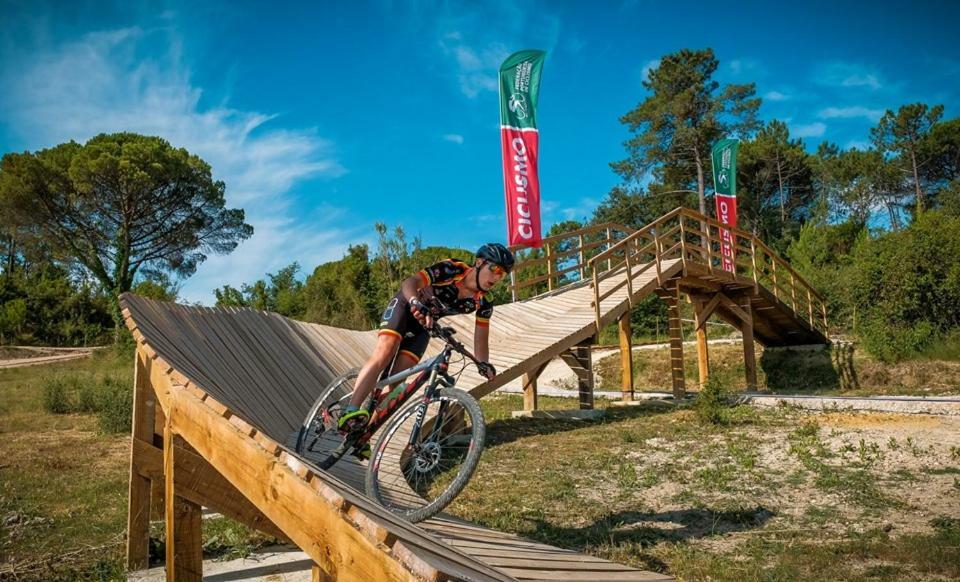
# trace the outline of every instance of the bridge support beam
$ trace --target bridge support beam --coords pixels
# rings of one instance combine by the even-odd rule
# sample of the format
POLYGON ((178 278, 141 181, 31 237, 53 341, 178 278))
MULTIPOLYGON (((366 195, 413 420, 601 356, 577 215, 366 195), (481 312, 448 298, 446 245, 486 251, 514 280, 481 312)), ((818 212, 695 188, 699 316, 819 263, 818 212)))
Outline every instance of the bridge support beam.
POLYGON ((561 358, 575 373, 578 379, 579 399, 579 408, 582 410, 590 410, 594 408, 594 384, 592 368, 592 361, 590 343, 591 342, 587 341, 571 348, 565 352, 561 354, 561 358))
POLYGON ((667 303, 668 309, 668 320, 670 344, 671 371, 673 396, 677 402, 686 396, 683 360, 683 342, 679 304, 679 292, 676 280, 666 282, 663 288, 657 292, 659 297, 667 303))
POLYGON ((179 439, 168 422, 164 432, 163 451, 165 486, 165 526, 166 532, 165 555, 166 578, 168 582, 179 581, 200 582, 202 578, 202 541, 201 537, 202 515, 200 506, 178 495, 174 485, 175 461, 174 457, 175 441, 179 439))
POLYGON ((755 391, 757 388, 757 383, 755 349, 753 327, 753 316, 752 307, 749 294, 745 293, 740 302, 740 306, 744 314, 748 316, 743 322, 741 329, 743 342, 746 382, 748 391, 755 391))
POLYGON ((128 570, 139 570, 148 568, 151 495, 151 480, 142 474, 137 453, 138 445, 148 445, 152 446, 156 419, 159 408, 146 365, 146 357, 138 350, 135 357, 134 389, 132 419, 132 433, 129 482, 126 561, 128 570))
POLYGON ((619 319, 619 336, 622 374, 621 383, 622 401, 627 402, 633 401, 634 397, 634 372, 632 354, 631 310, 627 310, 619 319))
POLYGON ((538 410, 538 378, 549 362, 549 361, 523 374, 522 378, 523 392, 523 399, 524 411, 531 411, 538 410))
POLYGON ((696 296, 689 296, 694 307, 696 327, 699 382, 700 389, 704 388, 707 382, 709 375, 709 354, 707 336, 707 328, 706 324, 709 317, 717 305, 722 294, 718 293, 713 299, 706 303, 700 298, 696 296))

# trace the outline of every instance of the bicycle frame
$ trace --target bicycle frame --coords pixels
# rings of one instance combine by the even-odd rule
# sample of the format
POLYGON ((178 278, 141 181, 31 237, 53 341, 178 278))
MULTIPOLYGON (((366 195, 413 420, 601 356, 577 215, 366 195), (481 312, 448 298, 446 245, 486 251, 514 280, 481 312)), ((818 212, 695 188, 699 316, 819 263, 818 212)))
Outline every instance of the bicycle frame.
MULTIPOLYGON (((429 382, 428 387, 423 396, 425 402, 433 395, 434 389, 438 386, 441 380, 445 380, 450 355, 453 350, 452 346, 446 345, 441 353, 427 361, 419 364, 380 381, 375 385, 374 394, 371 404, 371 415, 362 433, 354 442, 354 446, 361 446, 368 441, 376 432, 392 415, 397 409, 409 400, 411 396, 425 384, 429 382), (418 373, 420 374, 417 378, 406 384, 398 395, 388 398, 389 394, 381 396, 381 390, 418 373)), ((411 442, 415 442, 418 437, 423 422, 424 408, 419 413, 411 435, 411 442)))

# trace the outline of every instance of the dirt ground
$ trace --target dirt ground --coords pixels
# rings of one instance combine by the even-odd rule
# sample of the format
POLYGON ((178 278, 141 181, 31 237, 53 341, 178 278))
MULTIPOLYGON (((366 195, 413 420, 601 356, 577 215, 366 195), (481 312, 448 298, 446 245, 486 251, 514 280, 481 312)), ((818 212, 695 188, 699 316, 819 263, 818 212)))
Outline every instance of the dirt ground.
MULTIPOLYGON (((819 531, 825 541, 876 528, 899 534, 929 532, 931 520, 941 516, 960 517, 960 419, 947 416, 846 413, 797 413, 797 422, 746 430, 736 434, 718 434, 705 441, 695 436, 684 443, 657 437, 645 441, 626 456, 635 460, 638 475, 661 474, 671 476, 641 492, 642 501, 658 516, 657 527, 664 527, 664 516, 686 511, 692 504, 721 508, 734 513, 746 510, 751 520, 764 522, 762 532, 819 531), (808 434, 798 439, 797 432, 805 430, 808 434), (807 450, 812 457, 804 461, 807 450)), ((712 551, 725 551, 753 532, 741 530, 736 519, 685 523, 687 534, 712 551), (727 536, 710 536, 719 533, 731 533, 727 536)), ((632 527, 652 526, 639 520, 632 527)))

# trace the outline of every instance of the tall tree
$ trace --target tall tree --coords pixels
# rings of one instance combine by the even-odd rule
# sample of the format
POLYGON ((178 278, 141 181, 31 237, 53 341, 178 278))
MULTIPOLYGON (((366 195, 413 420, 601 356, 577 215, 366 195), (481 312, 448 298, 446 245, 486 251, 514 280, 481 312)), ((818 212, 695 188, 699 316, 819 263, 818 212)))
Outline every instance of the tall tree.
POLYGON ((685 49, 663 57, 659 66, 651 70, 643 85, 652 94, 620 119, 635 135, 625 143, 628 158, 612 164, 612 168, 625 180, 628 188, 638 186, 641 180, 656 166, 666 166, 690 176, 695 173, 700 212, 706 214, 706 179, 710 149, 716 140, 729 135, 745 135, 757 127, 756 113, 761 101, 755 95, 754 84, 720 86, 712 77, 719 64, 711 49, 696 51, 685 49))
POLYGON ((919 154, 921 144, 942 116, 944 106, 938 105, 931 108, 922 103, 903 105, 896 113, 888 109, 876 127, 871 130, 871 136, 878 150, 884 153, 892 153, 898 156, 906 172, 912 176, 916 199, 916 212, 922 212, 926 206, 925 194, 921 184, 921 170, 927 160, 921 158, 919 154))
POLYGON ((254 231, 244 220, 244 210, 225 208, 225 183, 212 179, 210 165, 181 148, 175 148, 161 138, 126 133, 96 136, 83 145, 71 142, 33 153, 6 154, 0 163, 0 199, 18 208, 29 210, 35 226, 58 255, 83 265, 114 296, 131 289, 138 271, 170 271, 181 277, 190 276, 209 253, 228 253, 254 231))

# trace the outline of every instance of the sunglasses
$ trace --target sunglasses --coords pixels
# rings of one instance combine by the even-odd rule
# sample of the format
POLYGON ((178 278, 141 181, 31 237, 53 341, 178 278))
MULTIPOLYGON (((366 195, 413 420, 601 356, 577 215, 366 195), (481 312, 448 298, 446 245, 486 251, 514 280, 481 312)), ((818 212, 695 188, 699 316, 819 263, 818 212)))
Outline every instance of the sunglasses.
POLYGON ((493 263, 489 263, 489 268, 492 273, 499 276, 502 276, 506 274, 506 270, 502 267, 498 265, 493 263))

